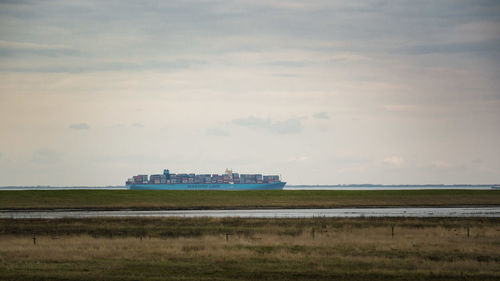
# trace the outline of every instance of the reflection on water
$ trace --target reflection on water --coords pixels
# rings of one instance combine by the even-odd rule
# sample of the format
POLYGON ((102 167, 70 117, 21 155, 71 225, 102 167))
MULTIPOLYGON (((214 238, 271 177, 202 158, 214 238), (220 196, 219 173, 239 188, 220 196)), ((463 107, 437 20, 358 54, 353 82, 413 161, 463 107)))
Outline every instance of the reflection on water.
POLYGON ((253 209, 251 210, 166 210, 144 211, 125 210, 111 211, 60 210, 44 211, 18 211, 0 210, 0 218, 12 218, 16 219, 29 218, 46 218, 50 219, 63 218, 111 217, 231 217, 254 218, 302 218, 325 217, 434 217, 500 217, 500 207, 464 207, 460 208, 355 208, 323 209, 284 209, 262 210, 253 209))

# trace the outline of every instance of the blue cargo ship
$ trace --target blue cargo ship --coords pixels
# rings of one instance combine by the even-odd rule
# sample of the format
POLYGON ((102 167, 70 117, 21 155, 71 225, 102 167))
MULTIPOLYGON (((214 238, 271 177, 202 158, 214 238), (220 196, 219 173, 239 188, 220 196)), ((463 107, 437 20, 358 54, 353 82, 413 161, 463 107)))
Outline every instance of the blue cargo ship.
POLYGON ((220 175, 218 174, 171 174, 169 170, 164 170, 163 174, 149 175, 138 175, 128 179, 126 182, 126 188, 133 190, 282 190, 286 183, 281 181, 280 177, 276 175, 248 174, 242 174, 234 173, 230 170, 226 170, 225 174, 220 175))

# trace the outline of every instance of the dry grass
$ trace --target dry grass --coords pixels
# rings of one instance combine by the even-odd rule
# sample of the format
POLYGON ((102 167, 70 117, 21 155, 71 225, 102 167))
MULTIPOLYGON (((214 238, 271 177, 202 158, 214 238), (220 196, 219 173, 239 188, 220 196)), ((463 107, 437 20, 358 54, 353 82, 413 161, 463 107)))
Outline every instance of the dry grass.
MULTIPOLYGON (((142 237, 123 236, 110 238, 85 235, 37 235, 35 247, 31 235, 0 235, 0 278, 12 280, 38 279, 149 280, 159 279, 186 280, 258 280, 266 279, 281 280, 297 279, 306 280, 330 279, 359 280, 363 279, 380 280, 396 279, 445 280, 500 280, 500 222, 496 220, 472 226, 469 238, 465 227, 443 226, 420 219, 421 226, 417 227, 402 223, 396 225, 394 238, 388 221, 379 222, 366 219, 366 227, 362 226, 363 219, 343 220, 336 224, 334 220, 327 220, 311 228, 304 228, 303 220, 277 220, 273 228, 262 228, 252 233, 236 232, 226 237, 225 232, 186 236, 167 237, 154 235, 142 237), (285 228, 301 228, 300 231, 286 232, 285 228)), ((245 220, 234 220, 234 224, 244 225, 245 220)), ((185 223, 190 223, 190 219, 184 219, 185 223)))

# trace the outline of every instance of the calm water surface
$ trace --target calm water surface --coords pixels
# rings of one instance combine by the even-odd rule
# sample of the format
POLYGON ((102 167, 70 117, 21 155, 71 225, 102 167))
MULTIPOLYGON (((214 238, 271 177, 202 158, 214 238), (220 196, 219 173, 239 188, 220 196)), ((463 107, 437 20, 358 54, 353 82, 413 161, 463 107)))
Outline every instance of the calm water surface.
POLYGON ((238 210, 167 210, 145 211, 126 210, 112 211, 59 210, 39 211, 20 211, 0 210, 0 218, 12 218, 16 219, 31 218, 44 218, 48 219, 67 218, 109 217, 215 217, 270 218, 302 218, 325 217, 340 217, 344 218, 349 217, 500 217, 500 207, 459 207, 455 208, 350 208, 328 209, 282 209, 264 210, 260 209, 238 210))

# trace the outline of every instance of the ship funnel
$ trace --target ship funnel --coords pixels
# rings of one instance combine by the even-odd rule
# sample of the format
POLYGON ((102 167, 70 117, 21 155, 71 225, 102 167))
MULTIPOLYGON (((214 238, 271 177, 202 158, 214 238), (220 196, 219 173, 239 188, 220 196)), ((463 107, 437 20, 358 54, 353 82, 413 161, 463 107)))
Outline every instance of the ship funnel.
POLYGON ((170 180, 170 173, 168 169, 164 169, 163 175, 164 174, 165 175, 167 180, 170 180))

